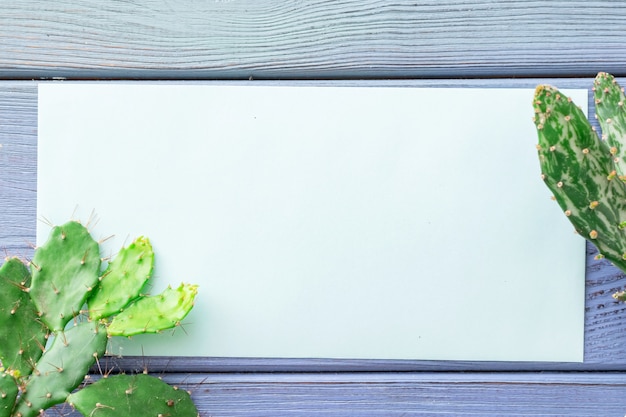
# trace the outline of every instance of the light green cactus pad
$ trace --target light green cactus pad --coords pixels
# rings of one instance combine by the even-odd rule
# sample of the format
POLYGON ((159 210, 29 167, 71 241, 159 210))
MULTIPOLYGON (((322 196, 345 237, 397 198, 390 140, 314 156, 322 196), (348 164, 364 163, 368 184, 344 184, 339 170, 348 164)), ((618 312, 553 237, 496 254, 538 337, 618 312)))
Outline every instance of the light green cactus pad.
POLYGON ((121 313, 114 317, 108 328, 108 333, 113 336, 129 336, 146 333, 155 333, 178 326, 194 305, 194 299, 197 294, 197 285, 181 284, 177 289, 169 287, 160 294, 155 296, 143 297, 137 300, 121 313))
POLYGON ((140 292, 152 274, 154 262, 154 254, 149 240, 144 237, 139 237, 127 247, 123 248, 109 264, 106 271, 102 275, 100 282, 93 295, 88 301, 89 315, 95 319, 104 318, 120 312, 131 302, 140 296, 140 292))

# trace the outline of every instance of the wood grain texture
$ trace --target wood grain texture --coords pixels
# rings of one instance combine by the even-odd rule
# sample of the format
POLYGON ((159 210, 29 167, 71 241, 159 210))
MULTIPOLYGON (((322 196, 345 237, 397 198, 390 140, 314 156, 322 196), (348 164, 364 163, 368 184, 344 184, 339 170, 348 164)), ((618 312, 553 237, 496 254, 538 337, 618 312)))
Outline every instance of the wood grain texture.
POLYGON ((613 1, 490 1, 328 0, 167 0, 122 1, 62 0, 50 2, 23 0, 4 2, 0 10, 0 77, 5 79, 76 78, 160 79, 343 78, 432 77, 436 78, 571 75, 593 76, 599 70, 626 75, 626 3, 613 1))
POLYGON ((33 233, 36 223, 36 213, 37 111, 37 103, 36 88, 33 84, 15 83, 0 83, 0 250, 4 250, 8 254, 28 257, 33 253, 28 244, 36 242, 33 233))
MULTIPOLYGON (((0 80, 0 111, 0 250, 30 258, 36 225, 37 83, 17 80, 60 78, 91 79, 284 79, 439 78, 435 81, 372 81, 370 85, 490 87, 533 87, 539 80, 450 81, 445 78, 502 77, 592 76, 600 70, 626 76, 626 3, 613 1, 507 1, 307 0, 115 0, 104 2, 89 0, 21 0, 4 2, 0 8, 0 80)), ((622 416, 626 415, 626 304, 614 303, 611 293, 626 286, 624 275, 604 261, 594 261, 592 248, 588 246, 586 281, 585 363, 581 364, 539 363, 311 360, 216 358, 110 358, 102 367, 141 371, 146 366, 172 383, 191 390, 202 416, 565 416, 622 416)), ((561 87, 590 87, 591 79, 549 80, 561 87)))
POLYGON ((338 375, 328 374, 207 374, 203 375, 175 374, 165 375, 164 380, 191 392, 201 416, 212 417, 234 417, 341 416, 377 417, 382 416, 521 416, 548 417, 567 416, 590 417, 623 417, 626 409, 626 381, 622 375, 568 374, 476 374, 419 373, 411 374, 380 374, 347 373, 338 375))
POLYGON ((437 373, 433 374, 390 375, 386 374, 302 375, 283 376, 279 379, 272 375, 208 376, 189 378, 186 387, 195 392, 194 397, 201 411, 212 416, 307 416, 320 414, 334 416, 404 416, 465 415, 488 416, 623 416, 626 403, 620 396, 624 389, 623 377, 605 377, 577 375, 477 374, 454 375, 437 373), (196 391, 193 386, 196 381, 202 382, 202 388, 196 391))

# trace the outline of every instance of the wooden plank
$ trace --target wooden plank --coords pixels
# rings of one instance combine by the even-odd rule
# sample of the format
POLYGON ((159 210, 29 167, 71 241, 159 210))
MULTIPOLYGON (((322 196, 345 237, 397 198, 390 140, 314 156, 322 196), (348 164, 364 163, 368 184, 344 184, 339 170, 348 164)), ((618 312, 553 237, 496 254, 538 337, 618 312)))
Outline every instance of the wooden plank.
POLYGON ((201 411, 213 416, 264 415, 282 416, 293 415, 313 415, 323 411, 323 415, 340 416, 353 415, 366 416, 453 415, 508 416, 561 416, 566 415, 589 416, 623 416, 625 400, 619 397, 624 391, 623 376, 566 374, 562 375, 488 374, 453 375, 447 374, 343 374, 339 375, 281 375, 277 377, 265 375, 224 376, 215 379, 204 375, 189 379, 187 387, 194 392, 195 380, 203 383, 194 397, 201 411), (206 386, 210 391, 202 391, 206 386))
POLYGON ((366 416, 531 416, 538 417, 574 415, 580 417, 623 417, 626 409, 626 386, 623 375, 611 374, 529 374, 523 373, 487 374, 483 373, 457 374, 440 373, 374 374, 355 373, 348 374, 172 374, 163 376, 165 381, 190 391, 201 415, 214 417, 259 416, 366 416))
POLYGON ((5 79, 74 78, 160 79, 343 78, 431 77, 435 78, 572 75, 589 76, 600 70, 621 74, 626 72, 626 6, 623 2, 582 0, 541 2, 533 1, 480 2, 464 0, 443 1, 319 0, 251 0, 104 2, 89 0, 48 2, 32 0, 7 2, 0 9, 0 77, 5 79))
POLYGON ((32 83, 2 83, 0 90, 0 250, 4 250, 7 254, 18 255, 29 257, 32 253, 29 247, 29 243, 35 243, 36 209, 37 107, 36 85, 32 83))
MULTIPOLYGON (((626 305, 614 301, 610 294, 626 285, 623 275, 605 261, 593 260, 593 251, 590 246, 587 257, 587 270, 585 363, 581 364, 559 363, 523 363, 477 362, 383 361, 251 359, 225 358, 149 358, 150 368, 157 371, 178 372, 257 372, 282 371, 286 372, 353 371, 411 371, 494 370, 498 371, 541 370, 626 370, 626 305)), ((11 254, 17 254, 27 258, 33 253, 26 243, 35 241, 36 207, 36 170, 37 82, 30 82, 0 81, 0 182, 0 248, 11 254)), ((525 80, 452 80, 419 81, 413 80, 340 82, 336 81, 301 82, 289 82, 293 85, 377 85, 407 87, 533 87, 541 81, 537 79, 525 80)), ((554 79, 541 82, 550 82, 563 88, 587 88, 592 84, 592 79, 554 79)), ((145 361, 140 358, 111 359, 110 366, 116 365, 126 369, 141 369, 145 361)), ((529 118, 531 113, 529 97, 529 118)))

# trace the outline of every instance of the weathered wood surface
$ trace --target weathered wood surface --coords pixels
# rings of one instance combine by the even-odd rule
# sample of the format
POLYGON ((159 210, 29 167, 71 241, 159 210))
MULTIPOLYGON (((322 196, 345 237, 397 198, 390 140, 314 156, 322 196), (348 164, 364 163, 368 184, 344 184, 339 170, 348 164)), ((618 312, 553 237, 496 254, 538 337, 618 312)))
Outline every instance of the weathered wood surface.
POLYGON ((571 75, 591 75, 600 69, 622 75, 626 70, 626 44, 624 40, 626 4, 616 1, 509 1, 309 0, 206 0, 168 1, 156 0, 128 1, 58 0, 50 3, 37 0, 2 1, 0 12, 0 76, 6 79, 47 77, 172 79, 227 78, 338 78, 432 77, 436 78, 571 75))
MULTIPOLYGON (((351 79, 362 86, 362 78, 438 78, 434 81, 370 81, 379 85, 491 87, 534 86, 539 80, 514 80, 505 77, 586 77, 552 81, 562 87, 588 87, 597 70, 626 76, 626 3, 611 1, 506 1, 310 0, 160 0, 96 2, 92 0, 4 1, 0 10, 0 80, 0 119, 0 250, 28 257, 32 253, 27 244, 35 237, 37 100, 36 85, 31 79, 154 79, 173 80, 222 79, 351 79), (445 79, 488 76, 494 80, 452 81, 445 79)), ((626 285, 622 274, 588 254, 584 364, 246 359, 204 358, 140 358, 112 359, 103 365, 141 371, 145 365, 186 389, 190 388, 203 416, 433 416, 437 415, 524 416, 622 416, 626 415, 626 305, 613 302, 610 293, 626 285)))
POLYGON ((348 374, 297 374, 293 375, 249 374, 165 375, 165 380, 191 392, 202 416, 220 417, 297 416, 356 416, 360 417, 387 416, 403 417, 410 416, 527 416, 624 417, 626 381, 622 375, 552 374, 449 374, 445 373, 405 374, 348 374))

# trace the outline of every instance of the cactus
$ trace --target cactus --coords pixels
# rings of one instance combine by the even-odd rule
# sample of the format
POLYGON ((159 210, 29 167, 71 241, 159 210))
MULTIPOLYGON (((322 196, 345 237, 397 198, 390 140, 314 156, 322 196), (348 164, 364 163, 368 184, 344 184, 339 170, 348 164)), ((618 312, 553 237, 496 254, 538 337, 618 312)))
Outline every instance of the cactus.
POLYGON ((0 417, 10 417, 16 401, 18 393, 18 388, 17 384, 15 380, 12 376, 7 373, 0 372, 0 417))
POLYGON ((63 225, 53 228, 47 243, 37 250, 31 263, 32 269, 32 284, 30 288, 30 295, 41 314, 41 319, 52 331, 61 331, 72 318, 78 315, 89 294, 98 281, 98 274, 101 262, 98 243, 94 241, 87 229, 77 222, 69 222, 63 225))
POLYGON ((94 294, 89 300, 88 306, 91 316, 95 318, 108 317, 123 310, 125 306, 138 297, 141 291, 152 274, 154 262, 154 255, 149 240, 143 237, 139 237, 127 247, 122 249, 113 261, 109 263, 108 268, 99 279, 99 283, 94 294))
POLYGON ((626 112, 624 109, 624 103, 626 99, 623 90, 612 76, 606 73, 599 73, 594 82, 594 98, 596 109, 596 117, 600 124, 602 132, 602 138, 608 145, 613 158, 618 176, 623 178, 626 174, 626 112))
MULTIPOLYGON (((99 409, 97 404, 118 404, 119 399, 110 398, 118 386, 103 379, 70 395, 84 380, 91 366, 105 354, 108 339, 116 334, 125 335, 156 332, 179 325, 193 306, 198 286, 185 284, 174 290, 169 288, 163 294, 151 297, 140 293, 152 273, 154 261, 152 246, 147 238, 141 237, 119 252, 102 272, 99 245, 81 223, 71 221, 52 229, 48 241, 36 250, 29 268, 17 258, 8 258, 0 270, 0 417, 34 417, 42 414, 44 410, 71 398, 77 409, 89 416, 95 413, 106 415, 105 408, 99 409), (90 410, 88 404, 92 400, 96 401, 90 410)), ((139 395, 124 400, 125 410, 116 405, 117 412, 109 415, 126 416, 170 415, 196 417, 198 413, 188 394, 176 391, 161 381, 148 375, 110 377, 120 386, 132 387, 139 395)))
POLYGON ((0 320, 3 324, 0 328, 0 357, 3 365, 8 371, 20 375, 29 375, 34 365, 42 355, 48 334, 47 328, 40 323, 36 307, 25 289, 30 286, 31 278, 28 268, 17 258, 10 258, 0 267, 0 320))
MULTIPOLYGON (((546 185, 553 193, 555 199, 578 233, 597 247, 600 257, 605 257, 621 270, 626 272, 626 175, 626 161, 623 156, 626 152, 626 115, 623 108, 624 100, 623 90, 611 75, 600 72, 594 81, 594 97, 603 134, 601 139, 578 106, 555 87, 544 85, 537 86, 533 103, 535 114, 534 121, 539 138, 537 146, 543 179, 546 185)), ((620 299, 626 298, 622 292, 613 296, 620 299)))
POLYGON ((118 375, 102 379, 91 385, 69 396, 68 402, 86 416, 113 417, 126 416, 124 415, 135 416, 134 410, 150 409, 154 416, 184 417, 198 414, 187 392, 173 387, 158 379, 141 374, 135 375, 118 375))
POLYGON ((25 384, 23 392, 18 402, 15 414, 24 417, 39 415, 40 410, 46 409, 65 400, 72 390, 80 384, 97 358, 104 354, 107 342, 107 334, 105 326, 97 322, 83 322, 73 327, 57 333, 50 347, 43 355, 25 384))
POLYGON ((197 292, 197 285, 182 284, 176 289, 168 288, 159 295, 151 297, 144 297, 138 300, 124 311, 117 315, 111 322, 108 328, 109 334, 113 336, 130 336, 145 333, 157 333, 163 330, 178 326, 193 304, 193 301, 197 292))

